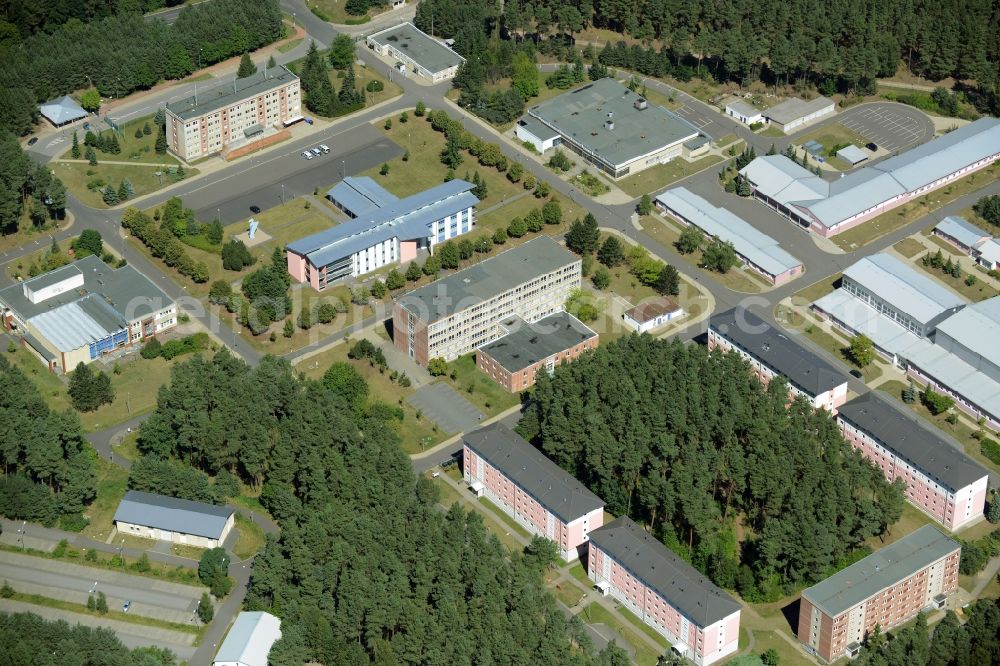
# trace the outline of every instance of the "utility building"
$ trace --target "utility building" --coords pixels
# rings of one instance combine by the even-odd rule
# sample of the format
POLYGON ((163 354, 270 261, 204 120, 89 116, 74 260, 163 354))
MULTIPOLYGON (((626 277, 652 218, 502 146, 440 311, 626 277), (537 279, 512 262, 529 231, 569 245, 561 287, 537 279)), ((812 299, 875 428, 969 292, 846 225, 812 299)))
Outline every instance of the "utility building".
POLYGON ((203 548, 213 548, 221 546, 234 526, 234 511, 226 507, 138 491, 130 490, 125 495, 114 515, 114 523, 119 533, 143 538, 160 540, 203 548))

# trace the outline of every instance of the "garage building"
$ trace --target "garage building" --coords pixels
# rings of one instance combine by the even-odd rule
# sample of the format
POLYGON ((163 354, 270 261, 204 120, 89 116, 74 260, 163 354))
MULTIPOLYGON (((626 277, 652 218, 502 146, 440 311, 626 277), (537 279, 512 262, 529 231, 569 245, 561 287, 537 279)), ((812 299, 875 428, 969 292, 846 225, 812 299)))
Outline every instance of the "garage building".
POLYGON ((366 41, 369 47, 383 57, 393 58, 403 63, 410 70, 436 83, 453 78, 465 58, 444 44, 431 37, 407 21, 368 36, 366 41))
POLYGON ((791 98, 766 110, 764 114, 767 119, 786 134, 793 133, 807 124, 834 113, 835 109, 835 104, 833 100, 822 96, 808 101, 795 97, 791 98))
POLYGON ((226 507, 138 491, 129 490, 117 508, 113 521, 119 533, 144 538, 160 540, 203 548, 214 548, 222 545, 234 525, 234 511, 226 507))

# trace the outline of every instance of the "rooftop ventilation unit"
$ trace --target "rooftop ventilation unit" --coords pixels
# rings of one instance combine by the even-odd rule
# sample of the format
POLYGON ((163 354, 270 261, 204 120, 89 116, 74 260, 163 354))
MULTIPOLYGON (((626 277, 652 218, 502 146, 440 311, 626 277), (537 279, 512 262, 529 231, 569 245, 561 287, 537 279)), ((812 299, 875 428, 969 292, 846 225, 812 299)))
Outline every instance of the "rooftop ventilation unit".
POLYGON ((644 110, 648 108, 648 103, 646 99, 640 96, 633 104, 634 108, 638 110, 644 110))
POLYGON ((614 121, 609 119, 609 120, 605 121, 605 128, 610 131, 614 131, 615 125, 614 121))

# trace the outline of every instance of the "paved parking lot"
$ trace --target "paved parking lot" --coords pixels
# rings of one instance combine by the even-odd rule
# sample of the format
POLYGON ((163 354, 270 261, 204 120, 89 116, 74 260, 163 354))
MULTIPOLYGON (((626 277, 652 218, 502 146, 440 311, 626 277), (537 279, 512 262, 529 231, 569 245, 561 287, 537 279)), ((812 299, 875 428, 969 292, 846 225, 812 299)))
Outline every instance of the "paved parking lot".
POLYGON ((830 122, 837 122, 861 134, 867 141, 876 143, 878 147, 892 153, 904 151, 929 140, 934 137, 934 126, 928 117, 917 109, 896 103, 877 103, 863 105, 846 111, 835 116, 830 122))
POLYGON ((447 433, 468 432, 476 428, 484 416, 476 407, 446 384, 441 381, 418 389, 407 401, 412 406, 422 411, 423 415, 432 420, 442 430, 447 433))

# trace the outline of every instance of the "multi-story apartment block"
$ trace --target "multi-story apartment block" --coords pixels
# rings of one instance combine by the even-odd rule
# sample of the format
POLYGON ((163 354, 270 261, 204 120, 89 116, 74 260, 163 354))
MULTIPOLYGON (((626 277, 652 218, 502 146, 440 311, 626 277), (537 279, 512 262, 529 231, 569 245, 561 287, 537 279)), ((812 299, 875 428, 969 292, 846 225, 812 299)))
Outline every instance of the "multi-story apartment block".
POLYGON ((602 526, 604 502, 529 443, 502 424, 496 423, 464 435, 463 470, 465 479, 478 495, 484 495, 529 531, 554 541, 559 547, 562 557, 567 560, 578 559, 578 548, 587 542, 591 531, 602 526))
POLYGON ((922 610, 944 608, 949 595, 956 589, 961 548, 959 543, 949 538, 932 525, 925 525, 909 535, 844 569, 802 593, 798 626, 798 637, 810 652, 829 662, 857 655, 867 634, 878 625, 883 632, 904 623, 922 610))
POLYGON ((933 431, 912 414, 904 414, 889 401, 872 391, 843 404, 838 413, 837 420, 845 439, 882 470, 888 483, 900 478, 906 485, 906 499, 933 517, 950 530, 957 530, 982 516, 987 493, 988 471, 964 454, 957 446, 949 444, 941 433, 933 431))
POLYGON ((507 333, 501 323, 516 315, 530 324, 562 309, 570 294, 581 286, 581 260, 548 236, 539 236, 519 246, 397 298, 393 309, 393 336, 395 346, 423 367, 433 358, 456 359, 507 333))
POLYGON ((270 131, 301 119, 301 98, 299 78, 283 66, 273 68, 264 68, 250 76, 199 92, 192 96, 166 105, 166 137, 169 150, 187 162, 260 140, 270 131))
POLYGON ((708 333, 708 345, 710 349, 716 349, 739 354, 747 360, 758 377, 765 384, 776 376, 784 377, 793 396, 802 395, 818 409, 822 408, 834 413, 847 399, 847 376, 817 355, 798 344, 749 311, 741 308, 735 308, 711 317, 708 333))
POLYGON ((588 549, 587 564, 588 575, 602 593, 613 596, 670 642, 677 652, 700 666, 712 664, 738 650, 740 615, 740 605, 700 573, 627 517, 623 516, 592 532, 588 549))

